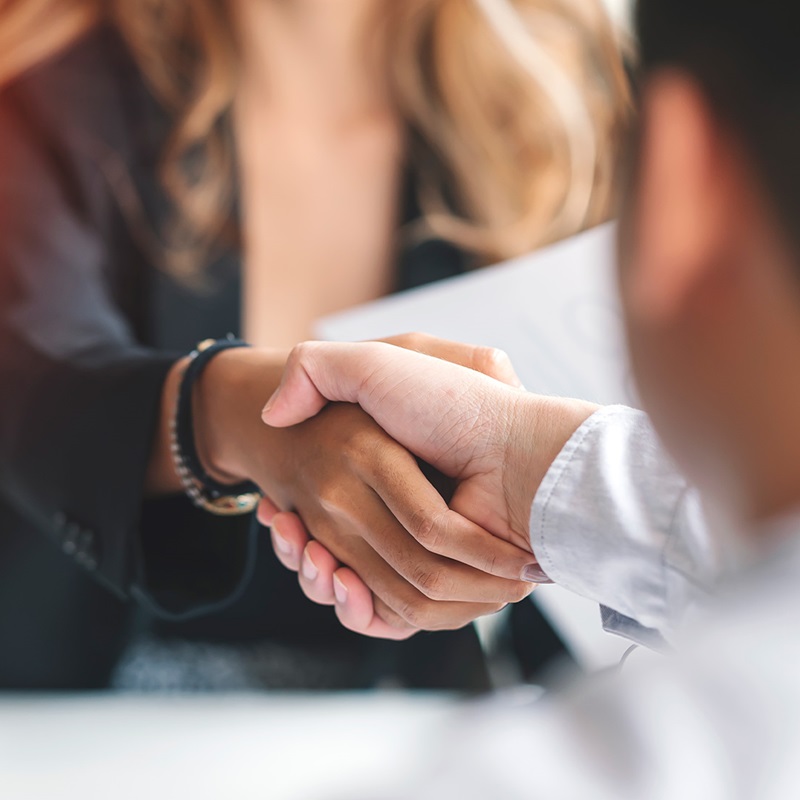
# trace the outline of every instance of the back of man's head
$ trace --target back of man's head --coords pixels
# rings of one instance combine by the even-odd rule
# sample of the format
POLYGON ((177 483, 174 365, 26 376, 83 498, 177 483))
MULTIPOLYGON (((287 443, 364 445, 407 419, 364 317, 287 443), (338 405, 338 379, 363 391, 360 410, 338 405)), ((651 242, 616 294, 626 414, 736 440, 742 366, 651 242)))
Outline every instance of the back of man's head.
POLYGON ((676 68, 688 72, 699 84, 713 110, 745 147, 772 203, 774 212, 800 251, 800 7, 788 0, 639 0, 636 16, 641 50, 641 75, 643 80, 661 68, 676 68))

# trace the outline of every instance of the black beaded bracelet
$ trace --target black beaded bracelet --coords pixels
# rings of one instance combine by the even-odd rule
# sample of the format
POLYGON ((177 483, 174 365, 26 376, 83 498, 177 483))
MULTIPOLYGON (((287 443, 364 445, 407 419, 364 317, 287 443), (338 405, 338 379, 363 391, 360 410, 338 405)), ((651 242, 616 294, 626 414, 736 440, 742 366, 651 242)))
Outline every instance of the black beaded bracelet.
POLYGON ((211 359, 223 351, 234 348, 249 347, 247 343, 230 336, 222 341, 207 340, 199 344, 189 357, 189 361, 181 377, 170 434, 171 438, 171 448, 176 470, 187 494, 196 506, 216 515, 225 516, 241 515, 252 512, 258 504, 261 496, 257 486, 249 481, 233 485, 227 485, 215 480, 204 468, 197 452, 194 433, 192 396, 194 385, 211 359))

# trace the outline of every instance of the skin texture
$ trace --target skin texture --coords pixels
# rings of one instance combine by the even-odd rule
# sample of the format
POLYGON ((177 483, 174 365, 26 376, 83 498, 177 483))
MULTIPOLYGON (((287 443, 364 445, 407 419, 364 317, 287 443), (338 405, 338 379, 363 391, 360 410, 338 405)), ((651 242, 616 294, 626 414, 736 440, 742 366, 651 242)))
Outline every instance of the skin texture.
MULTIPOLYGON (((327 314, 380 297, 391 291, 403 171, 407 156, 404 128, 385 84, 384 70, 373 67, 363 44, 372 28, 369 22, 387 0, 357 0, 334 4, 317 0, 282 2, 236 0, 232 6, 241 43, 242 75, 238 81, 234 116, 242 203, 246 210, 243 307, 246 339, 256 346, 291 346, 309 336, 315 320, 327 314)), ((379 53, 383 51, 383 39, 372 35, 369 40, 379 53)))
MULTIPOLYGON (((564 443, 596 407, 576 401, 537 397, 463 367, 411 351, 401 351, 381 343, 351 344, 305 343, 292 351, 282 385, 265 410, 264 419, 270 426, 292 426, 326 409, 329 400, 358 404, 397 441, 459 483, 450 505, 453 510, 477 523, 495 536, 529 550, 528 519, 536 487, 564 443)), ((397 627, 395 617, 386 614, 383 603, 371 604, 367 590, 372 582, 370 574, 340 569, 335 554, 321 550, 319 541, 309 542, 299 518, 277 513, 267 500, 260 510, 261 521, 272 525, 275 548, 286 567, 300 570, 301 584, 309 597, 318 602, 329 602, 339 594, 348 600, 335 603, 341 620, 348 628, 375 635, 397 627)), ((429 531, 425 537, 438 549, 449 547, 437 531, 429 531)), ((509 364, 504 354, 494 350, 488 358, 500 365, 509 364)), ((430 618, 411 620, 413 627, 429 629, 433 623, 430 618)), ((532 579, 542 581, 541 571, 528 573, 532 579)), ((428 498, 417 497, 423 508, 428 498)))
MULTIPOLYGON (((714 113, 700 88, 686 74, 664 70, 652 76, 644 93, 641 143, 621 227, 619 280, 634 371, 646 409, 673 456, 712 502, 722 503, 750 526, 794 509, 800 504, 800 475, 796 468, 800 426, 796 410, 800 401, 800 286, 797 255, 780 226, 747 150, 714 113)), ((294 350, 279 390, 265 408, 264 419, 271 426, 291 425, 319 411, 330 400, 358 403, 400 442, 460 482, 452 505, 497 535, 517 542, 524 532, 524 513, 551 456, 592 409, 522 394, 445 363, 371 344, 349 345, 311 343, 294 350)), ((300 583, 311 598, 335 603, 338 616, 348 628, 377 636, 386 632, 382 606, 370 596, 367 585, 309 538, 298 517, 278 513, 265 501, 259 515, 273 526, 273 538, 285 564, 304 573, 300 583)))

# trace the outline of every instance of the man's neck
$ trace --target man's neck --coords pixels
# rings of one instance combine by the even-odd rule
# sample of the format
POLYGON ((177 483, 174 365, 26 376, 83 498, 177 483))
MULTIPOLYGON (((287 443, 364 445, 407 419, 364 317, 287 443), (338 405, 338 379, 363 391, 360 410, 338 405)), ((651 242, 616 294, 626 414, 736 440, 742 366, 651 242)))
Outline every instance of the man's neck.
POLYGON ((738 499, 743 502, 745 516, 755 528, 771 519, 800 510, 800 371, 787 368, 782 375, 776 375, 774 381, 762 382, 758 391, 753 394, 761 396, 753 402, 752 411, 741 421, 737 447, 739 468, 745 490, 738 499))

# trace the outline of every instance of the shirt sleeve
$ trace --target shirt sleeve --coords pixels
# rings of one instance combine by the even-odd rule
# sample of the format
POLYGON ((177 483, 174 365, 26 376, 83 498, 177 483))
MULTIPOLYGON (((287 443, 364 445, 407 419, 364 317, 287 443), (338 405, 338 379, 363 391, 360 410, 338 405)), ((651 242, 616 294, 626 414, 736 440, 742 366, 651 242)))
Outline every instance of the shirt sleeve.
POLYGON ((720 556, 711 536, 698 493, 688 485, 662 447, 645 413, 614 405, 598 411, 576 431, 551 466, 535 497, 529 522, 532 548, 545 573, 556 583, 603 606, 603 623, 606 629, 652 647, 657 646, 662 636, 669 641, 681 620, 699 602, 704 601, 718 571, 720 556))

